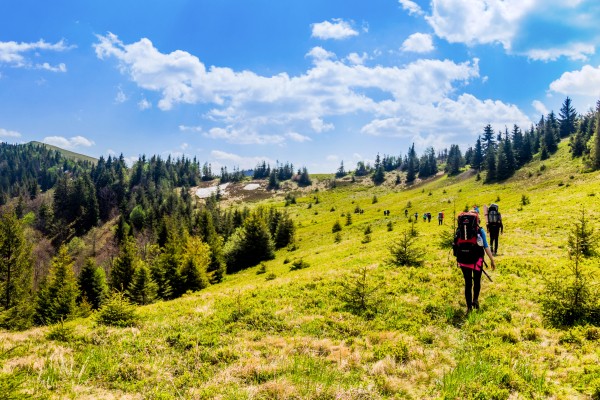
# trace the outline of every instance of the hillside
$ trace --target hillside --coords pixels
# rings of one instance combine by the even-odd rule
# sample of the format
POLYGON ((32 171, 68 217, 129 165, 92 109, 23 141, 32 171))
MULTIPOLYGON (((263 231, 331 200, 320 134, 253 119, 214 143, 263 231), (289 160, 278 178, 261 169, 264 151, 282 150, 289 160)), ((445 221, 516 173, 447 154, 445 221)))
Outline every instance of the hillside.
POLYGON ((46 147, 47 149, 56 151, 64 157, 69 160, 78 161, 85 161, 89 162, 93 164, 97 164, 98 160, 96 158, 78 153, 73 152, 62 148, 45 143, 40 142, 36 141, 32 141, 31 144, 36 145, 40 145, 46 147))
MULTIPOLYGON (((33 398, 144 399, 310 399, 447 398, 509 399, 526 398, 584 399, 600 397, 600 329, 589 326, 555 329, 544 323, 540 301, 547 282, 568 271, 567 233, 583 209, 597 232, 599 225, 600 172, 583 173, 580 161, 571 159, 566 141, 549 160, 532 162, 501 184, 484 185, 475 175, 443 176, 403 190, 387 184, 377 187, 366 182, 297 193, 296 203, 285 206, 281 195, 262 200, 254 205, 272 205, 288 212, 297 225, 297 248, 279 250, 274 260, 226 277, 223 282, 177 299, 137 308, 141 321, 133 328, 116 328, 99 325, 92 316, 19 333, 0 332, 0 364, 3 373, 20 382, 24 393, 33 398), (494 282, 482 281, 481 310, 465 316, 463 278, 449 250, 441 248, 440 234, 451 230, 453 213, 468 207, 494 202, 500 206, 505 228, 500 240, 496 272, 488 271, 494 282), (432 212, 433 222, 416 221, 417 245, 425 251, 423 267, 389 266, 390 249, 411 226, 403 212, 407 206, 410 214, 432 212), (447 215, 442 227, 434 220, 439 210, 447 215), (337 239, 331 228, 337 220, 343 226, 337 239)), ((598 283, 600 268, 597 257, 584 265, 598 283)))

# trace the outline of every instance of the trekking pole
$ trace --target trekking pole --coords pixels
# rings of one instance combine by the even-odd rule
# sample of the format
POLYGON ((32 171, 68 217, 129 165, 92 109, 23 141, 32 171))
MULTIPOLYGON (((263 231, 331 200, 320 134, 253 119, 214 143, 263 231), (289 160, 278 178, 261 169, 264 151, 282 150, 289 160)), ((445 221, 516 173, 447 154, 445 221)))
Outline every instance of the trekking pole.
MULTIPOLYGON (((482 266, 482 271, 490 281, 490 282, 494 282, 493 281, 491 278, 484 269, 482 266)), ((483 262, 488 269, 489 267, 487 263, 484 258, 483 262)))

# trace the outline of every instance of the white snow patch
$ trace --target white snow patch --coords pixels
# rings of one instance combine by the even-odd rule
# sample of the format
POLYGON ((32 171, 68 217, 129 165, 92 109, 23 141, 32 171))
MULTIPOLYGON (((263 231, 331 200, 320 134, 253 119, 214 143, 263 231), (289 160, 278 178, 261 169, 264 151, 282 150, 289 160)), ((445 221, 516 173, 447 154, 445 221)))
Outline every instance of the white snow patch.
POLYGON ((217 186, 213 186, 205 188, 200 188, 196 190, 196 196, 200 198, 207 198, 211 196, 212 194, 216 194, 218 189, 221 193, 222 194, 226 194, 225 190, 229 184, 229 182, 217 186))
POLYGON ((243 187, 244 190, 255 190, 259 188, 260 186, 260 184, 252 183, 250 184, 248 184, 243 187))

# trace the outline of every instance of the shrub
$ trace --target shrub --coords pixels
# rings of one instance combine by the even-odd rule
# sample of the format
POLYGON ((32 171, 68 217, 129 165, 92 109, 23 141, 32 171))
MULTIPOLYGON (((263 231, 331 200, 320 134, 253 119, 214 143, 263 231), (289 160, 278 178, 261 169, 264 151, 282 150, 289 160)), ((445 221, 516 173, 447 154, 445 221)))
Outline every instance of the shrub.
MULTIPOLYGON (((267 268, 266 264, 262 263, 261 263, 259 268, 256 273, 258 275, 263 274, 267 272, 267 268)), ((287 259, 283 261, 285 265, 287 259)), ((289 263, 289 260, 288 261, 289 263)))
POLYGON ((290 271, 298 270, 310 267, 310 264, 306 262, 301 259, 300 259, 292 262, 292 264, 290 267, 290 271))
POLYGON ((373 317, 377 311, 380 305, 380 299, 379 292, 380 284, 373 281, 370 277, 370 270, 366 267, 361 267, 348 275, 341 283, 341 299, 345 304, 347 309, 351 312, 358 315, 363 315, 369 318, 373 317))
POLYGON ((110 326, 123 327, 134 326, 139 322, 139 318, 136 312, 135 306, 128 302, 122 293, 117 292, 116 291, 100 309, 96 317, 97 323, 110 326))
POLYGON ((383 359, 388 356, 398 363, 403 363, 409 359, 409 352, 407 344, 402 341, 395 342, 385 342, 381 344, 374 347, 374 357, 378 360, 383 359))
POLYGON ((332 233, 334 233, 338 232, 342 230, 342 227, 339 221, 337 219, 332 228, 332 233))
POLYGON ((423 251, 415 245, 415 237, 406 229, 402 234, 398 242, 394 244, 390 247, 391 257, 388 261, 389 264, 397 266, 420 266, 424 262, 422 261, 423 251))

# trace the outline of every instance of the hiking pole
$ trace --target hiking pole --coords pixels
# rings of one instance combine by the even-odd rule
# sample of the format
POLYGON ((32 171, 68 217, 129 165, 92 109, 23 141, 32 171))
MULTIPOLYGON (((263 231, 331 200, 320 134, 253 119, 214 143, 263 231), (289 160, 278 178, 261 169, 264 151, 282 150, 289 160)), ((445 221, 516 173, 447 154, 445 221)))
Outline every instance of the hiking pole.
MULTIPOLYGON (((485 271, 483 267, 482 266, 482 271, 490 281, 490 282, 494 282, 493 281, 486 271, 485 271)), ((485 260, 484 258, 483 261, 483 262, 488 269, 489 267, 486 261, 485 260)))

